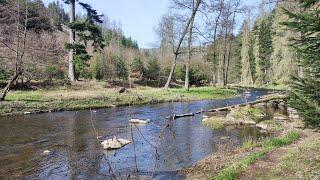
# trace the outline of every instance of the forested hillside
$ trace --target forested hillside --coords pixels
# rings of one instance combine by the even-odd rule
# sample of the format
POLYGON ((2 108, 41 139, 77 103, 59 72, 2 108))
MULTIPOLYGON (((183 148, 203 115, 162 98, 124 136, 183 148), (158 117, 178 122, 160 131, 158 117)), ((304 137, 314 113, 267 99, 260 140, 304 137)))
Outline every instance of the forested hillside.
POLYGON ((3 0, 0 6, 0 29, 1 33, 0 46, 0 79, 3 89, 1 98, 3 101, 10 89, 37 89, 39 85, 67 84, 77 82, 95 80, 105 82, 107 87, 120 86, 133 87, 141 85, 170 88, 171 87, 185 87, 188 91, 190 86, 209 86, 226 87, 230 85, 264 87, 269 86, 286 86, 291 83, 291 76, 299 78, 303 76, 302 55, 292 45, 292 38, 303 37, 301 33, 285 25, 290 19, 290 15, 286 12, 301 13, 305 8, 295 1, 261 1, 258 7, 244 5, 241 0, 191 0, 171 0, 168 12, 163 15, 154 29, 157 35, 156 46, 151 49, 139 49, 138 43, 130 37, 126 37, 123 33, 120 24, 103 15, 98 14, 96 10, 88 4, 72 0, 50 2, 46 7, 41 0, 3 0), (70 8, 68 13, 64 7, 70 8))
MULTIPOLYGON (((209 84, 219 84, 224 85, 228 84, 255 85, 259 86, 268 84, 270 85, 287 84, 290 74, 298 74, 297 57, 289 46, 289 39, 299 34, 288 30, 281 24, 289 18, 284 13, 283 8, 297 10, 298 5, 292 2, 280 3, 270 12, 261 12, 256 19, 246 19, 242 22, 235 22, 235 16, 234 9, 241 9, 240 5, 233 2, 212 1, 211 6, 219 6, 220 15, 207 20, 214 32, 205 35, 212 40, 200 46, 197 40, 199 33, 193 33, 192 38, 193 44, 188 71, 192 85, 209 84), (236 26, 241 26, 240 31, 236 32, 236 26)), ((0 69, 0 77, 1 81, 9 80, 15 70, 15 63, 14 58, 16 54, 12 46, 25 43, 25 46, 18 48, 24 52, 23 63, 23 74, 20 78, 21 82, 58 79, 67 79, 67 50, 64 45, 68 42, 68 27, 69 17, 59 1, 50 3, 46 8, 41 0, 37 1, 31 1, 26 4, 21 1, 13 0, 2 6, 1 16, 2 32, 1 55, 2 63, 0 69), (12 17, 21 17, 20 27, 24 20, 27 5, 28 15, 28 24, 26 28, 27 32, 24 40, 22 28, 18 39, 16 30, 17 23, 7 18, 10 14, 14 13, 12 17)), ((79 62, 75 64, 77 79, 118 80, 129 80, 129 77, 145 77, 151 80, 164 80, 170 71, 172 56, 172 42, 177 41, 182 21, 177 17, 178 11, 171 14, 164 16, 156 30, 159 35, 160 49, 140 51, 137 42, 130 37, 125 37, 118 23, 106 17, 103 18, 104 22, 99 25, 105 46, 101 51, 95 52, 91 46, 86 47, 90 52, 90 58, 84 62, 79 62), (158 74, 153 73, 156 70, 158 74)), ((187 38, 184 38, 181 47, 184 51, 177 57, 177 67, 173 74, 173 80, 185 81, 187 52, 187 38)), ((77 20, 86 19, 86 15, 78 14, 77 20)), ((201 26, 198 19, 196 26, 201 26)), ((206 7, 210 10, 210 6, 206 7)))

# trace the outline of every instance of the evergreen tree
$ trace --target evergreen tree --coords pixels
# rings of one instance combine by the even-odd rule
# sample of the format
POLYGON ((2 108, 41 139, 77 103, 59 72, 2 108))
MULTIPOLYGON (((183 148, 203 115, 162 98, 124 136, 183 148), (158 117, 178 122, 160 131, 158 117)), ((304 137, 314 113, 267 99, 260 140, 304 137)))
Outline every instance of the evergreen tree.
POLYGON ((254 53, 255 38, 251 35, 250 34, 249 41, 249 51, 248 49, 249 60, 251 73, 252 81, 254 84, 256 77, 256 59, 254 53))
POLYGON ((116 62, 115 67, 116 75, 119 79, 126 80, 128 77, 128 71, 126 63, 124 60, 123 56, 119 55, 117 56, 116 57, 116 62))
POLYGON ((300 65, 302 66, 303 72, 303 76, 301 77, 293 76, 291 86, 290 100, 289 102, 291 106, 298 110, 300 114, 305 120, 308 125, 320 126, 320 42, 320 35, 319 37, 320 29, 320 25, 319 10, 313 6, 318 6, 320 0, 305 0, 299 2, 304 10, 304 11, 300 13, 293 13, 285 9, 286 14, 288 14, 292 21, 283 23, 288 27, 297 32, 301 32, 301 38, 297 38, 293 40, 293 45, 301 57, 300 65))
POLYGON ((156 58, 152 57, 148 60, 146 67, 146 72, 145 76, 149 79, 153 80, 157 80, 159 78, 160 66, 156 58))
POLYGON ((260 71, 261 69, 261 75, 260 79, 261 83, 265 84, 268 82, 267 75, 269 69, 271 65, 270 60, 271 55, 273 50, 272 41, 272 34, 271 30, 272 20, 272 16, 271 16, 266 19, 263 19, 261 22, 259 30, 259 62, 258 60, 260 71))
POLYGON ((95 51, 100 49, 104 47, 103 39, 102 37, 101 28, 95 24, 104 22, 101 20, 102 16, 97 13, 97 11, 92 8, 89 4, 83 3, 77 0, 64 0, 65 4, 70 4, 70 8, 71 7, 69 28, 71 29, 70 34, 70 42, 65 44, 65 48, 69 50, 69 78, 71 82, 78 78, 82 76, 83 77, 87 75, 85 71, 85 67, 88 66, 88 61, 91 57, 87 52, 86 48, 89 42, 91 42, 91 46, 93 46, 95 51), (86 20, 75 20, 75 1, 86 11, 86 20), (77 35, 77 41, 75 41, 77 35))
POLYGON ((101 80, 106 78, 107 74, 107 65, 105 57, 103 53, 98 53, 95 59, 94 75, 97 80, 101 80))
POLYGON ((144 64, 143 63, 139 57, 135 57, 133 61, 131 66, 131 70, 133 73, 137 73, 144 74, 145 72, 144 64))

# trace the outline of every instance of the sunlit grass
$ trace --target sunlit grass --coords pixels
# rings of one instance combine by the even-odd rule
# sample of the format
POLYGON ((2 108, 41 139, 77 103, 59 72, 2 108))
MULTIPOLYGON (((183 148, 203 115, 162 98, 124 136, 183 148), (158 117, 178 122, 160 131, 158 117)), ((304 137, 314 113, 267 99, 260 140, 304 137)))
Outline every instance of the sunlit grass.
POLYGON ((203 124, 208 127, 217 130, 215 129, 220 129, 224 127, 223 120, 221 120, 222 116, 221 118, 219 117, 210 117, 212 118, 207 118, 202 121, 203 124))
POLYGON ((88 82, 88 84, 84 83, 80 85, 70 86, 63 86, 32 91, 11 91, 6 98, 7 101, 0 103, 0 115, 20 113, 27 111, 33 112, 34 111, 63 110, 73 110, 95 108, 104 108, 116 106, 131 105, 153 103, 169 102, 198 100, 215 99, 228 98, 234 96, 237 91, 233 89, 222 89, 210 87, 190 88, 190 92, 182 88, 180 89, 176 88, 167 90, 160 88, 140 87, 129 89, 124 93, 120 94, 117 88, 106 88, 104 83, 94 82, 88 82))
MULTIPOLYGON (((261 150, 256 151, 249 154, 244 158, 234 162, 222 170, 212 179, 216 180, 232 180, 237 179, 238 176, 248 167, 255 162, 263 157, 269 152, 276 148, 291 144, 292 143, 296 140, 300 138, 300 133, 295 131, 291 131, 284 136, 282 137, 274 137, 266 140, 261 143, 261 150)), ((251 143, 250 146, 252 145, 251 143)))

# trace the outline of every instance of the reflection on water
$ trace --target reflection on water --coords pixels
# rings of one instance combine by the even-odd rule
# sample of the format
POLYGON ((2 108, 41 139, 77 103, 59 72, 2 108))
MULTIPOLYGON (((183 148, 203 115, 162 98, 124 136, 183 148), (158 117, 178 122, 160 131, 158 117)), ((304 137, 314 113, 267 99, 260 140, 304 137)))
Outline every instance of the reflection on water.
MULTIPOLYGON (((164 117, 176 113, 195 112, 199 110, 240 103, 245 100, 241 97, 224 100, 200 101, 185 103, 169 103, 154 105, 149 105, 98 110, 93 114, 89 111, 63 112, 0 118, 0 177, 22 178, 65 179, 75 178, 80 179, 108 179, 112 173, 124 177, 132 177, 137 173, 142 176, 152 176, 158 179, 175 178, 183 178, 175 172, 179 169, 191 166, 208 155, 216 151, 219 145, 228 143, 230 148, 239 145, 245 138, 255 138, 260 136, 254 128, 211 130, 201 124, 202 115, 174 120, 168 120, 164 117), (115 136, 128 139, 133 137, 135 144, 130 144, 119 150, 109 152, 103 151, 98 143, 91 122, 91 118, 94 123, 97 131, 105 139, 115 136), (129 118, 148 118, 152 120, 148 125, 132 126, 132 133, 128 122, 129 118), (53 153, 48 156, 40 156, 44 150, 49 150, 53 153), (230 137, 226 140, 220 137, 230 137)), ((248 100, 251 101, 267 93, 264 91, 254 90, 248 100)))

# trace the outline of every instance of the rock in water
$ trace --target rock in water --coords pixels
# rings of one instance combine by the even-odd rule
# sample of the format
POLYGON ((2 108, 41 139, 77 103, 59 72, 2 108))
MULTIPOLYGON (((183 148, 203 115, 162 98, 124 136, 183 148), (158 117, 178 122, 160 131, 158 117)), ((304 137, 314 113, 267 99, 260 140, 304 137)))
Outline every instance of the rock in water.
POLYGON ((118 138, 115 137, 115 136, 111 139, 109 139, 102 142, 101 145, 102 145, 104 149, 109 150, 117 149, 121 148, 130 143, 132 142, 129 140, 118 138))
POLYGON ((47 156, 51 154, 51 151, 47 150, 44 151, 40 154, 43 156, 47 156))
POLYGON ((142 124, 146 124, 150 122, 150 119, 143 120, 141 119, 132 119, 128 121, 131 123, 142 124))

